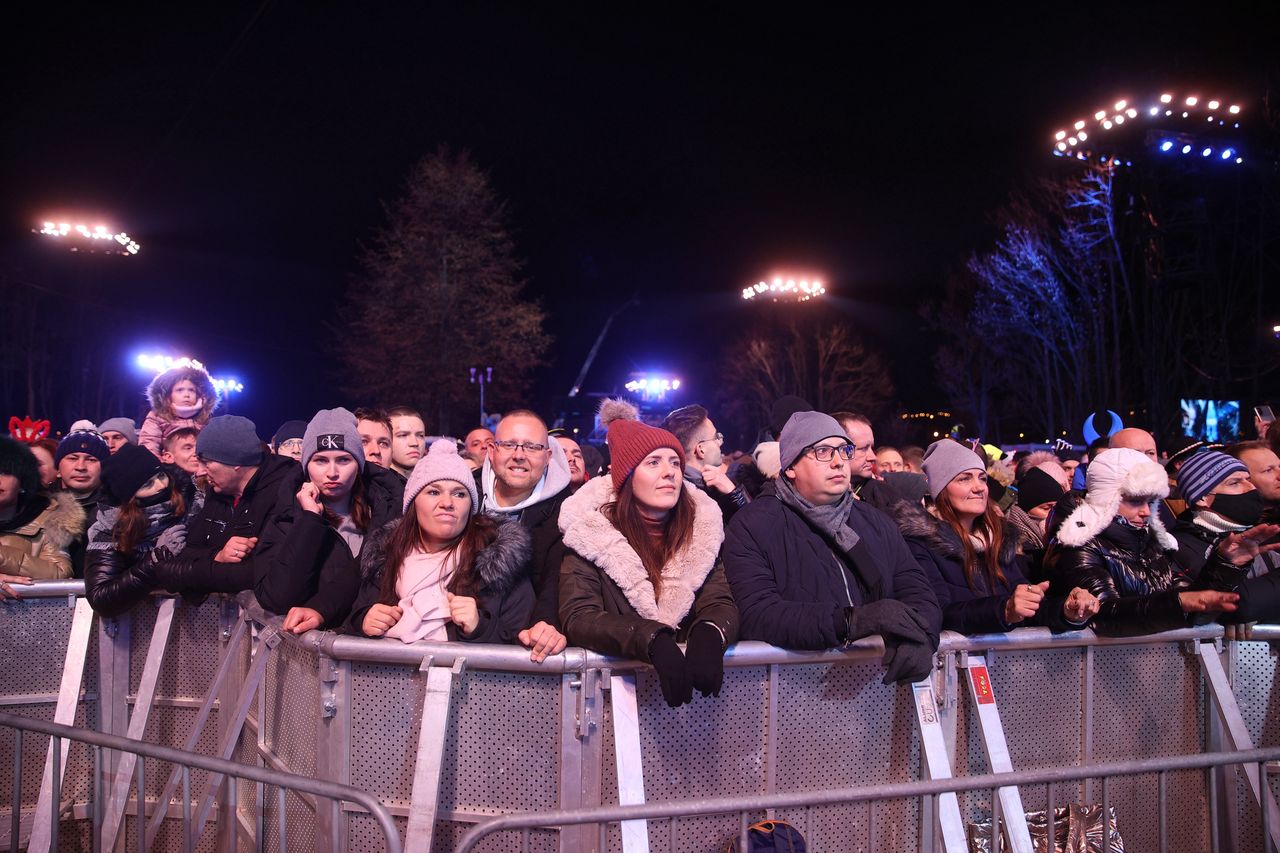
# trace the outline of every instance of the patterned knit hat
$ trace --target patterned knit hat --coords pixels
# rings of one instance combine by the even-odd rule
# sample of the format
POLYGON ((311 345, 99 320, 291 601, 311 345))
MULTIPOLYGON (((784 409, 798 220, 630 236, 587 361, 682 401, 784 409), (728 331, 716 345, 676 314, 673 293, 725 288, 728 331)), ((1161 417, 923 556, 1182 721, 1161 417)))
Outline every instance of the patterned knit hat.
POLYGON ((111 456, 106 444, 97 432, 85 430, 79 430, 68 433, 59 443, 55 456, 55 464, 59 464, 63 458, 72 453, 86 453, 95 457, 101 462, 111 456))
POLYGON ((1224 481, 1233 473, 1238 472, 1248 473, 1247 467, 1238 460, 1224 453, 1214 450, 1202 450, 1190 456, 1177 472, 1177 482, 1180 491, 1189 506, 1193 505, 1224 481))
POLYGON ((677 452, 682 469, 685 463, 684 449, 680 441, 669 431, 642 423, 638 418, 638 410, 631 404, 621 399, 605 399, 601 405, 599 413, 599 422, 607 428, 607 441, 611 456, 611 475, 615 492, 619 492, 629 476, 644 458, 659 448, 667 448, 677 452))
POLYGON ((471 500, 470 514, 474 515, 480 508, 480 497, 475 477, 470 467, 458 453, 456 441, 440 438, 431 443, 426 454, 415 465, 409 477, 404 490, 402 511, 407 514, 411 505, 421 491, 432 483, 443 480, 457 481, 468 490, 471 500))

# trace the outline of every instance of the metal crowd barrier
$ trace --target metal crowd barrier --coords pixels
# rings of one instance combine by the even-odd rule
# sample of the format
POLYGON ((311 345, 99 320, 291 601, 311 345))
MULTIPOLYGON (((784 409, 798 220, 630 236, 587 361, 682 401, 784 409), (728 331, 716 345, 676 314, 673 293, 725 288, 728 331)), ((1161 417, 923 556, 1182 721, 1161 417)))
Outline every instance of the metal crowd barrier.
MULTIPOLYGON (((722 696, 668 709, 649 667, 573 649, 535 665, 522 648, 450 644, 405 644, 317 632, 290 636, 247 595, 190 606, 165 598, 117 620, 93 620, 73 581, 23 587, 24 601, 0 610, 7 624, 0 646, 10 664, 0 675, 0 708, 280 772, 327 780, 368 793, 387 806, 411 851, 455 849, 466 831, 512 813, 543 813, 542 829, 528 825, 531 850, 713 849, 740 830, 738 810, 646 820, 672 802, 749 803, 748 816, 801 820, 812 849, 965 850, 969 821, 990 818, 1005 828, 1007 849, 1031 851, 1025 812, 1071 802, 1096 803, 1104 787, 1130 850, 1153 850, 1166 835, 1177 850, 1263 850, 1263 839, 1280 840, 1272 773, 1228 762, 1169 770, 1164 811, 1153 809, 1138 779, 1101 780, 1102 764, 1249 751, 1256 744, 1280 744, 1280 691, 1274 691, 1276 626, 1260 628, 1253 643, 1223 643, 1217 626, 1122 639, 1030 629, 977 638, 945 633, 933 677, 910 687, 880 685, 882 644, 872 639, 839 651, 800 654, 744 641, 728 651, 722 696), (833 800, 833 792, 888 790, 931 779, 944 794, 871 803, 833 800), (627 819, 604 830, 551 816, 634 806, 627 819), (1027 789, 1008 773, 1062 772, 1055 787, 1027 789), (995 773, 996 790, 970 781, 995 773)), ((17 822, 32 851, 48 849, 47 828, 57 764, 64 832, 89 840, 91 809, 102 806, 99 848, 141 840, 154 849, 181 849, 175 794, 182 773, 148 774, 143 825, 129 796, 137 757, 112 753, 96 775, 88 749, 73 744, 36 779, 33 746, 27 743, 17 822)), ((196 823, 217 822, 216 849, 266 848, 282 816, 291 828, 288 850, 385 850, 382 827, 362 804, 329 802, 305 790, 271 798, 259 782, 196 770, 196 823)), ((479 849, 506 850, 522 841, 499 833, 481 840, 479 849)), ((14 753, 13 738, 0 729, 0 764, 14 753)), ((0 816, 0 841, 12 841, 12 814, 0 816)))
MULTIPOLYGON (((400 837, 391 817, 382 804, 365 792, 327 781, 273 771, 117 736, 88 731, 0 712, 0 727, 14 730, 16 743, 14 768, 15 800, 21 801, 22 751, 25 731, 48 735, 53 762, 58 763, 65 740, 92 746, 95 769, 104 767, 104 749, 135 758, 135 804, 145 802, 146 758, 161 761, 178 768, 182 787, 181 802, 182 850, 193 853, 203 831, 203 822, 198 814, 193 818, 193 807, 200 805, 192 800, 191 769, 199 768, 214 776, 225 776, 275 788, 279 815, 274 836, 278 850, 289 850, 284 804, 287 791, 302 792, 334 801, 356 803, 368 811, 381 829, 386 849, 392 853, 401 853, 400 837)), ((95 829, 103 824, 102 804, 105 796, 96 787, 102 777, 96 776, 92 797, 95 829)), ((16 853, 19 847, 18 810, 11 813, 10 850, 16 853)), ((49 829, 50 848, 58 849, 60 819, 51 815, 49 829)), ((136 838, 136 849, 142 851, 152 847, 140 833, 136 838)), ((53 802, 61 802, 56 780, 53 789, 53 802)))

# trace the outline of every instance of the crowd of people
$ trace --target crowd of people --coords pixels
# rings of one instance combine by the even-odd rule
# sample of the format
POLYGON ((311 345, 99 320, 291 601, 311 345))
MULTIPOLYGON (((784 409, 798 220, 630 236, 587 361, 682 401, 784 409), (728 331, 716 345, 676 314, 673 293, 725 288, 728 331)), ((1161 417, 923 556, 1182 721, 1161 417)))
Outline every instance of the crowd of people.
POLYGON ((1140 635, 1218 620, 1242 638, 1254 622, 1280 620, 1280 430, 1229 447, 1193 442, 1162 458, 1150 432, 1124 428, 1079 455, 1069 450, 1006 454, 991 445, 943 437, 926 448, 876 446, 872 421, 854 412, 819 412, 797 397, 783 397, 772 408, 769 440, 730 458, 707 408, 690 404, 669 413, 661 425, 644 423, 631 403, 608 399, 598 417, 607 437, 600 448, 553 429, 534 410, 518 409, 460 439, 430 437, 423 416, 409 407, 319 410, 309 421, 287 421, 265 443, 247 418, 215 414, 219 397, 206 372, 185 366, 159 374, 146 391, 151 408, 139 429, 129 417, 77 423, 57 442, 28 422, 0 443, 0 598, 15 598, 34 580, 83 576, 89 603, 104 616, 119 616, 157 591, 193 599, 248 590, 291 631, 334 630, 394 642, 444 641, 520 644, 539 662, 571 645, 651 663, 669 705, 720 692, 725 650, 739 638, 819 651, 877 635, 886 645, 884 683, 919 681, 931 672, 941 630, 990 634, 1026 625, 1140 635))

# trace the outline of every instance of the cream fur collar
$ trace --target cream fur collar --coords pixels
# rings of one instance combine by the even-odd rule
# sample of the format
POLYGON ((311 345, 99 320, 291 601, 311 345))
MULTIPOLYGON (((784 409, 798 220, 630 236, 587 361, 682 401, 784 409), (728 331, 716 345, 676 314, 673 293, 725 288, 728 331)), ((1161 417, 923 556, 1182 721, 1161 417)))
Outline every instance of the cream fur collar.
POLYGON ((611 477, 603 476, 592 479, 560 505, 559 523, 566 545, 602 571, 617 584, 630 604, 641 617, 677 627, 692 608, 695 595, 715 565, 724 535, 722 515, 714 500, 690 484, 684 483, 687 497, 693 500, 695 515, 691 540, 662 571, 662 599, 656 601, 653 586, 638 555, 623 536, 600 511, 601 507, 615 498, 611 477))

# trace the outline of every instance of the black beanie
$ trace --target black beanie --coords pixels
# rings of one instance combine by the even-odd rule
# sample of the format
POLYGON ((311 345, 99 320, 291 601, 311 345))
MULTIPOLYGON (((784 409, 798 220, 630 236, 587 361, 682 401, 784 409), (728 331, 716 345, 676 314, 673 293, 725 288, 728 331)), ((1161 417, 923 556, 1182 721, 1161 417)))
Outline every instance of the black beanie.
POLYGON ((775 440, 780 436, 783 428, 792 415, 801 411, 812 411, 813 407, 800 397, 792 395, 786 395, 776 400, 772 405, 769 418, 769 429, 775 440))
POLYGON ((114 506, 119 506, 134 497, 135 493, 162 469, 159 459, 148 449, 139 445, 126 443, 102 463, 102 480, 108 502, 114 506))
POLYGON ((1029 470, 1017 483, 1018 496, 1017 503, 1022 510, 1028 511, 1044 503, 1055 502, 1062 496, 1064 490, 1059 482, 1046 472, 1037 467, 1029 470))
POLYGON ((5 436, 0 436, 0 473, 15 476, 19 482, 19 488, 24 494, 19 503, 40 491, 40 483, 38 461, 27 445, 5 436))

